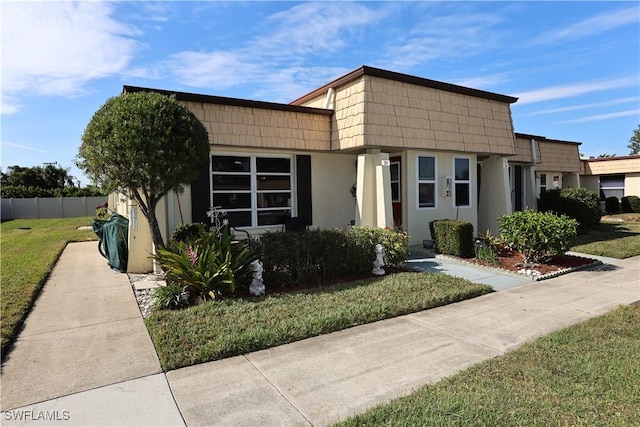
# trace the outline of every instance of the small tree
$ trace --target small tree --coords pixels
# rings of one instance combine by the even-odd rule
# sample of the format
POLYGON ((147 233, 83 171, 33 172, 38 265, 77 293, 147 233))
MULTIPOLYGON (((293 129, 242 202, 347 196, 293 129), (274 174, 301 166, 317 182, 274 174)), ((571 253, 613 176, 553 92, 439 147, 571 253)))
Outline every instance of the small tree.
POLYGON ((155 214, 157 202, 171 190, 181 192, 184 186, 197 178, 198 167, 208 161, 209 146, 207 130, 193 114, 173 98, 153 92, 137 92, 111 98, 95 113, 84 132, 76 163, 90 178, 108 191, 128 190, 149 222, 153 242, 157 247, 165 246, 155 214))
POLYGON ((630 152, 631 155, 639 154, 640 152, 640 125, 638 125, 636 129, 633 132, 633 136, 629 139, 629 143, 628 147, 631 151, 630 152))

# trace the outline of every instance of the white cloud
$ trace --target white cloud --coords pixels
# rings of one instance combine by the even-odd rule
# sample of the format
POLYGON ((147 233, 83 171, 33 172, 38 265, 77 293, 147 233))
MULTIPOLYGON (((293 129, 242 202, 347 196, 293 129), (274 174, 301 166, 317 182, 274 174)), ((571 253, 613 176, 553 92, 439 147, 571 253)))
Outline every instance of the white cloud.
POLYGON ((593 92, 635 86, 637 87, 640 82, 638 76, 625 77, 607 80, 582 83, 571 84, 556 86, 528 91, 515 94, 514 96, 519 98, 518 102, 514 105, 521 105, 571 97, 593 92))
POLYGON ((429 24, 416 26, 413 30, 386 46, 382 61, 385 67, 400 70, 408 70, 417 65, 444 59, 474 56, 500 46, 500 32, 491 28, 500 24, 503 20, 499 13, 479 13, 475 11, 459 11, 457 7, 452 14, 437 16, 436 13, 442 13, 437 9, 427 8, 423 20, 429 24))
POLYGON ((622 98, 606 101, 594 103, 583 104, 564 107, 546 109, 534 112, 528 115, 534 115, 553 114, 562 112, 566 112, 599 107, 604 107, 618 105, 633 102, 637 102, 640 98, 638 97, 625 97, 627 98, 622 98))
POLYGON ((345 2, 329 3, 303 3, 272 15, 255 25, 265 29, 261 35, 249 40, 236 50, 184 51, 172 55, 162 64, 185 86, 214 89, 224 89, 244 84, 248 81, 261 82, 257 94, 282 102, 296 98, 315 85, 326 82, 326 76, 336 77, 336 67, 311 65, 301 66, 309 56, 331 56, 350 42, 352 36, 365 27, 376 22, 384 16, 384 11, 371 9, 361 4, 345 2))
POLYGON ((574 119, 562 121, 554 122, 559 124, 580 123, 595 121, 607 120, 612 118, 625 117, 631 116, 635 115, 640 117, 640 109, 629 110, 623 111, 604 114, 590 116, 574 119))
POLYGON ((7 146, 24 150, 37 152, 46 153, 47 153, 47 151, 33 147, 17 144, 4 141, 2 143, 3 146, 7 146))
POLYGON ((98 2, 4 2, 2 8, 2 93, 10 96, 3 100, 3 113, 16 112, 20 97, 34 95, 75 96, 82 92, 88 82, 121 72, 127 67, 139 45, 132 37, 138 35, 137 29, 118 22, 111 16, 115 13, 115 4, 98 2))
POLYGON ((567 40, 578 39, 602 33, 623 26, 636 23, 640 20, 640 10, 637 6, 616 11, 603 13, 558 30, 545 33, 536 38, 533 43, 536 44, 547 44, 567 40))

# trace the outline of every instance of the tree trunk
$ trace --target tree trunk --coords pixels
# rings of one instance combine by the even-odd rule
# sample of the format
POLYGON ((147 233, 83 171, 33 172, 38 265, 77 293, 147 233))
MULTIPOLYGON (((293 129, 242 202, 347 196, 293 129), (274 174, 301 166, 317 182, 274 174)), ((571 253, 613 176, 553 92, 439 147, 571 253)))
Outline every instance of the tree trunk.
POLYGON ((138 204, 143 214, 146 218, 149 224, 152 240, 155 248, 164 247, 164 243, 155 212, 158 200, 145 194, 143 195, 137 190, 132 191, 134 198, 138 204))

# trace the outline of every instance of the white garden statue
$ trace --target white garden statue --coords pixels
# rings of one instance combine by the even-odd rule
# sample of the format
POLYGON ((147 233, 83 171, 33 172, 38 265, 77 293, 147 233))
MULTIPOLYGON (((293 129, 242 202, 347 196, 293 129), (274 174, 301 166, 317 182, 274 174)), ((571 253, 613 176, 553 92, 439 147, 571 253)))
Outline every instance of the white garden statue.
POLYGON ((385 270, 381 267, 384 266, 384 255, 383 250, 384 252, 383 246, 380 244, 376 244, 375 248, 376 258, 374 262, 373 263, 374 267, 372 271, 372 274, 379 275, 385 275, 385 270))
POLYGON ((251 264, 253 272, 253 278, 252 282, 249 287, 249 291, 251 295, 256 296, 261 296, 265 294, 265 286, 263 282, 262 274, 263 270, 263 265, 260 260, 256 259, 251 264))

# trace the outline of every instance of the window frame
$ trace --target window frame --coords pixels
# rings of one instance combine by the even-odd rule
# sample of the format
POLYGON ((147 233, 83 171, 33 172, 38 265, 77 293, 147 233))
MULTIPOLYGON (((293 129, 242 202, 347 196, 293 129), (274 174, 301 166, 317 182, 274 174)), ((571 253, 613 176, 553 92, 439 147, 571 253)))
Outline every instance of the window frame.
POLYGON ((472 185, 471 159, 470 157, 462 156, 453 156, 453 165, 452 172, 453 170, 452 195, 453 208, 471 208, 473 205, 471 183, 472 185), (466 160, 468 163, 468 179, 465 180, 461 179, 457 179, 456 174, 456 160, 466 160), (457 205, 457 184, 467 184, 468 188, 467 192, 468 204, 466 205, 457 205))
POLYGON ((437 156, 434 154, 428 154, 420 154, 416 156, 416 210, 438 210, 438 167, 437 156), (420 184, 433 184, 434 206, 420 206, 420 184), (420 179, 420 158, 432 158, 434 163, 434 179, 420 179))
POLYGON ((269 211, 288 211, 291 217, 295 216, 296 197, 295 178, 295 156, 291 154, 283 154, 261 153, 256 154, 237 152, 222 152, 212 153, 210 155, 210 205, 215 206, 213 201, 215 194, 250 194, 250 208, 220 208, 228 212, 250 212, 251 225, 233 226, 239 230, 254 229, 264 229, 281 228, 283 224, 259 225, 259 213, 269 211), (221 172, 213 170, 213 157, 234 157, 249 158, 249 172, 221 172), (214 190, 214 175, 235 176, 250 176, 250 190, 214 190), (257 158, 270 158, 287 159, 289 162, 289 172, 259 172, 257 169, 257 158), (268 193, 290 193, 289 206, 283 207, 258 207, 258 195, 268 193), (272 190, 258 190, 258 176, 289 176, 289 190, 276 189, 272 190))
MULTIPOLYGON (((607 197, 614 197, 605 195, 605 190, 610 191, 612 190, 617 191, 622 191, 622 197, 624 197, 626 193, 625 192, 625 188, 626 174, 604 174, 599 176, 598 182, 599 186, 599 193, 601 201, 605 201, 607 197), (621 180, 623 186, 609 187, 602 187, 602 181, 604 177, 606 181, 612 182, 621 180)), ((621 198, 618 199, 621 200, 621 198)))

